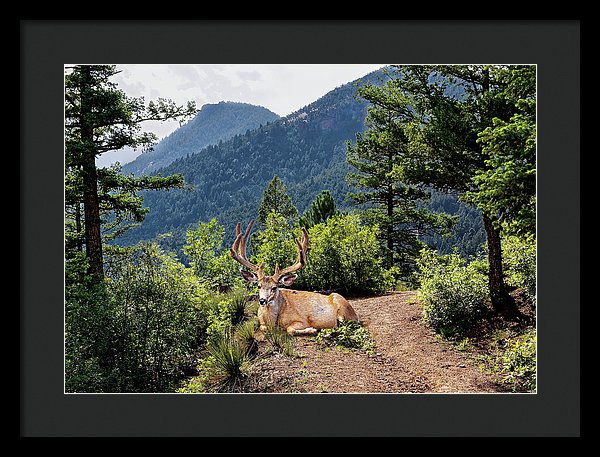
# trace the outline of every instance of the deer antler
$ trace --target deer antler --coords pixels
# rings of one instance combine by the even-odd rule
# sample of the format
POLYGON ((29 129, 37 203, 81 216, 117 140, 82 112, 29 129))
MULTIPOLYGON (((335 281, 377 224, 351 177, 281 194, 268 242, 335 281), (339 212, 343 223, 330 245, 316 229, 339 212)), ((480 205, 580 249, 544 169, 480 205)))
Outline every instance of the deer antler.
POLYGON ((260 266, 253 264, 247 259, 246 252, 247 243, 254 220, 251 220, 248 225, 246 230, 244 234, 242 234, 239 221, 236 226, 236 238, 234 242, 230 251, 231 256, 239 263, 253 271, 258 272, 262 269, 262 265, 260 266))
POLYGON ((307 230, 302 226, 302 236, 301 240, 295 239, 298 251, 298 256, 296 262, 291 266, 279 271, 279 267, 280 266, 276 265, 275 272, 273 276, 274 279, 277 280, 284 275, 298 270, 304 267, 306 263, 308 251, 310 250, 310 243, 307 230))

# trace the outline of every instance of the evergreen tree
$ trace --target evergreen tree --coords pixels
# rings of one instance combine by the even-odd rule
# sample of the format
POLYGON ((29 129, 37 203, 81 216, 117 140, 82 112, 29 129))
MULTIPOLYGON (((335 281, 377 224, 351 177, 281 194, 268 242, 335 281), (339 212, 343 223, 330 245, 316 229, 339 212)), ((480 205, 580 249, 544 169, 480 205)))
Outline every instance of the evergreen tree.
POLYGON ((319 223, 326 222, 330 217, 340 213, 336 208, 334 200, 329 190, 323 190, 312 203, 308 210, 299 218, 299 225, 308 229, 309 228, 319 223))
POLYGON ((445 214, 435 214, 425 209, 424 204, 429 198, 429 193, 415 186, 404 184, 403 170, 406 159, 408 142, 405 132, 406 121, 409 109, 407 99, 388 93, 387 89, 374 86, 366 86, 359 91, 360 95, 372 103, 365 122, 369 130, 356 135, 356 145, 347 144, 347 161, 356 171, 348 174, 349 181, 359 190, 349 195, 355 202, 367 206, 363 213, 363 219, 373 225, 378 225, 387 256, 387 266, 397 265, 405 274, 411 270, 422 244, 418 237, 439 232, 446 232, 452 225, 455 219, 445 214))
POLYGON ((275 175, 268 185, 263 193, 258 212, 258 219, 262 224, 266 224, 269 214, 273 211, 281 215, 289 222, 294 220, 298 217, 298 212, 287 192, 287 188, 279 176, 275 175))
POLYGON ((143 98, 129 98, 108 79, 118 72, 114 65, 78 65, 68 69, 65 78, 65 141, 66 249, 67 258, 74 256, 84 248, 89 265, 88 273, 99 281, 103 277, 102 232, 103 214, 112 213, 112 230, 119 234, 121 223, 128 218, 139 222, 143 217, 142 200, 135 192, 145 189, 169 188, 184 185, 181 176, 132 179, 118 174, 119 167, 98 170, 95 161, 96 157, 106 152, 120 149, 126 146, 149 148, 157 139, 154 134, 141 132, 141 123, 148 120, 164 120, 189 116, 196 112, 192 102, 185 107, 176 106, 172 101, 161 99, 146 106, 143 98))
POLYGON ((397 74, 387 85, 389 91, 399 97, 410 97, 412 123, 407 130, 409 139, 409 159, 402 170, 407 182, 427 184, 441 190, 454 192, 477 204, 481 211, 487 239, 489 270, 489 287, 493 308, 498 311, 516 312, 516 307, 504 284, 501 244, 501 219, 520 219, 519 210, 531 214, 535 197, 531 183, 534 178, 535 147, 533 131, 535 82, 535 75, 530 66, 453 65, 423 66, 400 66, 396 68, 397 74), (527 125, 519 134, 517 142, 508 141, 508 124, 512 127, 527 125), (525 99, 515 96, 518 92, 525 95, 525 99))
POLYGON ((536 82, 535 66, 501 68, 497 70, 497 78, 505 84, 501 95, 514 104, 515 112, 509 119, 493 118, 492 124, 480 133, 478 140, 482 146, 482 152, 486 158, 485 163, 486 167, 478 172, 474 178, 477 187, 466 194, 467 198, 488 214, 493 214, 503 226, 504 232, 523 236, 534 235, 536 230, 536 82))

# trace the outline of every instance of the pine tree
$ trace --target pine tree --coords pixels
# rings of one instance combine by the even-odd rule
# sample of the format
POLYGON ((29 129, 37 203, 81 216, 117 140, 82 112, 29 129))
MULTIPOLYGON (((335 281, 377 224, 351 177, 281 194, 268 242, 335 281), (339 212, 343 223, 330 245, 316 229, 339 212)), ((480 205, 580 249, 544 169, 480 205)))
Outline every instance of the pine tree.
POLYGON ((501 235, 502 221, 522 222, 528 218, 530 227, 534 220, 535 206, 535 73, 530 66, 453 65, 424 66, 398 66, 396 76, 388 85, 390 91, 410 98, 412 122, 408 130, 410 158, 403 172, 408 182, 427 184, 441 190, 453 192, 476 204, 481 211, 487 239, 489 271, 489 286, 492 305, 496 311, 516 313, 516 306, 505 288, 502 260, 501 235))
POLYGON ((323 190, 311 204, 309 208, 299 219, 299 225, 308 229, 313 226, 319 223, 326 222, 329 217, 340 213, 336 208, 334 200, 329 190, 323 190))
POLYGON ((360 95, 372 103, 366 119, 367 131, 357 134, 355 144, 347 143, 347 161, 356 171, 348 174, 349 181, 357 188, 357 192, 351 193, 351 197, 355 202, 365 206, 361 216, 372 225, 378 225, 387 257, 388 266, 396 265, 406 274, 414 267, 414 261, 422 245, 418 237, 449 230, 454 222, 454 218, 445 214, 435 214, 425 209, 423 203, 429 199, 429 193, 417 187, 405 184, 403 175, 407 154, 408 141, 405 132, 405 126, 408 110, 407 100, 396 93, 390 94, 386 89, 375 86, 366 86, 359 90, 360 95))
POLYGON ((258 219, 262 224, 266 224, 270 212, 273 211, 281 215, 289 222, 294 220, 298 217, 298 212, 287 192, 287 188, 281 179, 276 174, 268 185, 263 193, 258 212, 258 219))
POLYGON ((143 99, 129 98, 109 79, 118 72, 114 65, 78 65, 67 69, 65 77, 65 147, 66 243, 67 259, 84 248, 89 264, 88 273, 99 281, 103 278, 102 232, 103 214, 112 213, 112 229, 119 231, 118 227, 127 217, 139 222, 143 218, 142 199, 135 193, 141 190, 178 187, 183 186, 183 179, 179 176, 163 178, 157 177, 143 177, 136 179, 119 175, 119 167, 98 170, 94 159, 101 154, 127 146, 149 148, 157 139, 154 134, 141 132, 141 123, 148 120, 164 120, 190 116, 196 112, 193 102, 184 107, 177 106, 171 101, 161 99, 146 106, 143 99))

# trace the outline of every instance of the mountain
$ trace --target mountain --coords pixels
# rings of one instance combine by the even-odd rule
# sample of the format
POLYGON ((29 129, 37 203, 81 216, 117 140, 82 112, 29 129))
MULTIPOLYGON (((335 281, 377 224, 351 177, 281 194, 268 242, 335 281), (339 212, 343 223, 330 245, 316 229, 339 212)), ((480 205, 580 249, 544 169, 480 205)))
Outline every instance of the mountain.
POLYGON ((195 117, 158 143, 153 149, 140 155, 134 160, 123 166, 123 174, 132 173, 137 176, 144 174, 150 174, 178 159, 194 153, 207 146, 217 144, 239 134, 276 120, 280 117, 266 108, 245 103, 223 101, 216 104, 204 104, 195 117))
MULTIPOLYGON (((367 112, 367 103, 355 97, 358 82, 378 83, 383 72, 378 71, 334 89, 316 101, 287 116, 262 125, 201 149, 177 151, 179 158, 154 172, 164 176, 180 172, 191 188, 167 191, 148 191, 143 194, 145 204, 150 210, 141 226, 129 230, 117 242, 127 244, 150 239, 167 232, 173 233, 175 244, 180 246, 185 239, 185 230, 201 221, 208 221, 215 216, 224 225, 228 235, 233 234, 236 222, 256 218, 263 190, 274 175, 278 175, 286 185, 296 207, 302 213, 322 189, 329 189, 339 207, 343 208, 348 188, 345 177, 349 169, 345 159, 346 142, 355 140, 357 132, 364 131, 364 122, 367 112)), ((173 133, 169 141, 176 144, 186 125, 173 133)))
MULTIPOLYGON (((122 244, 132 244, 140 240, 154 240, 162 234, 171 233, 171 237, 160 237, 163 247, 177 252, 185 244, 185 231, 214 217, 225 227, 225 245, 233 241, 236 223, 256 219, 263 191, 274 175, 278 175, 287 187, 289 195, 301 215, 324 188, 330 191, 339 210, 347 210, 356 208, 347 198, 349 187, 345 176, 351 170, 346 161, 346 142, 355 141, 357 132, 364 132, 368 103, 356 97, 357 86, 363 83, 380 84, 385 76, 381 70, 334 89, 319 99, 287 116, 235 135, 231 138, 190 152, 177 152, 179 158, 154 173, 162 175, 182 174, 189 187, 168 191, 147 191, 143 193, 144 203, 150 211, 141 225, 128 231, 115 242, 122 244)), ((463 221, 452 238, 432 240, 434 245, 443 253, 464 240, 477 243, 484 238, 480 216, 472 208, 468 209, 454 197, 434 193, 432 205, 451 214, 459 214, 463 221)), ((172 140, 175 144, 184 126, 172 134, 172 140)), ((461 254, 473 254, 478 245, 466 252, 459 246, 461 254)))

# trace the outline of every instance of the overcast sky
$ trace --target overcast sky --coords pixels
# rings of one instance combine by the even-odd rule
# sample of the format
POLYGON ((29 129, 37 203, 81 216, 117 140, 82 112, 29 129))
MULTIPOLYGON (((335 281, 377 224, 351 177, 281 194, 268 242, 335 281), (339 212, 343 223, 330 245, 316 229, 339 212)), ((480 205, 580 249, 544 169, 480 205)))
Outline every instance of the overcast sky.
MULTIPOLYGON (((138 97, 143 96, 147 102, 161 97, 171 99, 180 105, 194 100, 199 109, 205 104, 226 101, 244 102, 265 107, 281 116, 285 116, 316 100, 323 95, 339 86, 361 77, 386 65, 384 64, 175 64, 133 64, 131 65, 117 65, 117 69, 122 71, 111 79, 128 95, 138 97)), ((179 126, 176 121, 165 123, 152 123, 144 126, 144 131, 152 131, 160 138, 164 138, 179 126)), ((123 164, 136 156, 130 151, 105 154, 98 159, 98 166, 105 166, 118 159, 123 164)))

